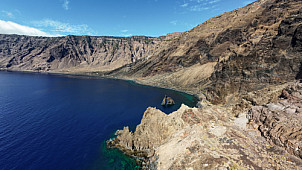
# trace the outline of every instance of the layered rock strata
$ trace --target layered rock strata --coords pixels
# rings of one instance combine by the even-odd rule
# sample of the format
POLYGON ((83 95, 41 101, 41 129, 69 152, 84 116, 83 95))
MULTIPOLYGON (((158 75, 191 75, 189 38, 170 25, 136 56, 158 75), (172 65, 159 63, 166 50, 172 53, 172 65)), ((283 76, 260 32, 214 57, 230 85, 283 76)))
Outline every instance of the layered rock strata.
POLYGON ((249 114, 249 121, 250 125, 261 132, 262 136, 264 136, 272 145, 276 145, 285 148, 289 153, 297 156, 302 159, 302 83, 296 83, 291 85, 282 91, 281 97, 285 98, 275 103, 270 103, 266 105, 262 106, 255 106, 250 109, 249 114))

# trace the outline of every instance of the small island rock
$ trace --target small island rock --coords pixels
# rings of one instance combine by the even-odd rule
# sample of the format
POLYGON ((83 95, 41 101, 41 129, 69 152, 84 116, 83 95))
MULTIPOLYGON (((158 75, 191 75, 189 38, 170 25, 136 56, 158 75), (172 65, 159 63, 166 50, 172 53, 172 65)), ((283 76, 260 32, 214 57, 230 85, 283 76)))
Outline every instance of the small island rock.
POLYGON ((168 98, 166 94, 161 104, 163 106, 170 106, 175 104, 174 100, 170 97, 169 96, 168 98))

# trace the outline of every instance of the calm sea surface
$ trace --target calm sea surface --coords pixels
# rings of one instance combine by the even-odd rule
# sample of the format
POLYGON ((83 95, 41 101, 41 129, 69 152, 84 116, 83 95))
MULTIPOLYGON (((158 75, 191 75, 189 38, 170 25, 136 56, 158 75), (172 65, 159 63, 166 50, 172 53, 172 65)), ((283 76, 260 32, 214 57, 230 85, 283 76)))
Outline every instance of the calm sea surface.
POLYGON ((193 106, 196 102, 192 96, 168 90, 137 85, 124 81, 118 80, 72 77, 37 74, 4 72, 0 72, 0 170, 11 170, 16 169, 25 170, 29 169, 38 170, 48 170, 107 169, 135 169, 135 162, 122 154, 117 150, 107 150, 104 145, 104 141, 112 136, 117 129, 121 129, 125 126, 129 126, 133 130, 137 124, 139 124, 145 110, 148 106, 156 107, 167 113, 177 110, 182 103, 193 106), (176 101, 176 105, 168 108, 165 108, 160 105, 165 93, 176 101))

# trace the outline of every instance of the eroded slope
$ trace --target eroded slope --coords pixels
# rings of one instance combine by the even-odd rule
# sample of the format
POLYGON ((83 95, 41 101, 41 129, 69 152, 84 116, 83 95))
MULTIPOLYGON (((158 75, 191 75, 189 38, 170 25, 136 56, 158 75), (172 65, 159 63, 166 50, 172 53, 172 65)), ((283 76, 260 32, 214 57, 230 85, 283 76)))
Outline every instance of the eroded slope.
POLYGON ((145 84, 163 86, 191 92, 199 95, 206 94, 207 98, 215 103, 226 102, 225 97, 231 94, 239 94, 261 89, 269 85, 275 84, 276 85, 301 78, 302 66, 302 41, 301 37, 302 33, 302 4, 300 0, 260 0, 245 7, 218 16, 211 19, 189 31, 186 32, 156 52, 154 56, 147 60, 127 65, 114 71, 107 73, 110 76, 134 79, 145 84))

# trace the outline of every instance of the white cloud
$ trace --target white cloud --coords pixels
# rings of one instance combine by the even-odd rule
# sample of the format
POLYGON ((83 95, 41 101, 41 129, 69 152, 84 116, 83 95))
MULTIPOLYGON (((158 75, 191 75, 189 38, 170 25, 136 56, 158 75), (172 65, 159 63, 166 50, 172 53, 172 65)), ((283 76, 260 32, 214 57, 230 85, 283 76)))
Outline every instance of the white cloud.
POLYGON ((121 32, 125 33, 129 31, 125 29, 126 30, 121 30, 121 32))
POLYGON ((121 34, 116 36, 125 37, 130 37, 134 35, 131 34, 121 34))
POLYGON ((177 22, 179 21, 176 20, 169 22, 174 25, 177 25, 177 22))
POLYGON ((188 0, 186 1, 185 1, 183 5, 180 6, 183 7, 184 7, 191 11, 198 12, 207 10, 211 9, 212 10, 217 10, 218 5, 217 4, 222 0, 188 0), (188 2, 190 3, 187 3, 188 2))
POLYGON ((62 5, 62 6, 65 10, 69 10, 69 5, 70 1, 68 0, 64 0, 64 1, 62 5))
POLYGON ((22 35, 39 36, 45 36, 50 37, 55 35, 53 35, 49 34, 38 29, 22 25, 9 21, 6 21, 0 20, 0 33, 3 34, 17 34, 22 35))
POLYGON ((181 7, 186 7, 190 4, 187 3, 183 3, 185 4, 181 5, 181 7))
POLYGON ((77 25, 73 25, 68 23, 64 23, 62 22, 49 19, 45 19, 43 20, 39 21, 35 21, 31 22, 36 26, 38 27, 42 27, 46 29, 56 33, 57 34, 68 34, 85 35, 91 35, 96 33, 86 24, 77 25))
POLYGON ((14 17, 13 13, 8 11, 3 10, 0 12, 4 13, 7 17, 13 18, 14 17))
POLYGON ((210 7, 206 7, 202 5, 197 5, 193 6, 189 9, 192 11, 198 11, 198 12, 210 9, 210 7))
POLYGON ((210 4, 216 3, 222 1, 220 0, 213 0, 208 2, 210 4))

